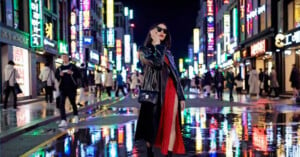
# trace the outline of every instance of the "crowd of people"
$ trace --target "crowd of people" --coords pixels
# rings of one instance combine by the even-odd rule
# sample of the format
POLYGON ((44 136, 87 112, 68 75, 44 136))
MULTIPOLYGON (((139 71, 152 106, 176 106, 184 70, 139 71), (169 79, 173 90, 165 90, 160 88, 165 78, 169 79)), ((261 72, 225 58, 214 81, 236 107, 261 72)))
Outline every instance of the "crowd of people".
MULTIPOLYGON (((216 99, 223 100, 223 91, 227 89, 229 93, 229 100, 233 102, 233 94, 235 89, 238 99, 241 99, 241 94, 245 94, 248 99, 252 98, 255 95, 257 100, 261 97, 266 97, 271 99, 278 100, 279 98, 279 92, 280 88, 277 76, 277 73, 274 67, 272 67, 270 72, 266 69, 260 68, 258 73, 255 66, 249 66, 246 72, 244 77, 239 73, 235 75, 233 71, 233 68, 229 68, 225 71, 218 68, 214 69, 209 69, 201 76, 196 76, 191 80, 185 77, 181 81, 185 89, 197 88, 198 92, 205 97, 210 97, 213 92, 216 99)), ((293 65, 293 69, 290 75, 290 80, 293 90, 294 99, 298 96, 299 84, 299 71, 296 67, 296 65, 293 65)))

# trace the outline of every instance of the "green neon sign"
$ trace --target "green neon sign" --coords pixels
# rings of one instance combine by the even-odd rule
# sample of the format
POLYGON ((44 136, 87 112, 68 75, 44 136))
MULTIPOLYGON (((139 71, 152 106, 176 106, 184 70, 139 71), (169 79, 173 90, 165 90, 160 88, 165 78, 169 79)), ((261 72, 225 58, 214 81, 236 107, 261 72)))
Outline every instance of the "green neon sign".
POLYGON ((61 41, 58 41, 58 46, 59 54, 68 54, 68 46, 65 42, 61 41))
POLYGON ((42 14, 42 10, 41 1, 39 0, 29 0, 29 6, 30 24, 30 39, 31 47, 36 48, 44 47, 43 46, 43 25, 42 14))

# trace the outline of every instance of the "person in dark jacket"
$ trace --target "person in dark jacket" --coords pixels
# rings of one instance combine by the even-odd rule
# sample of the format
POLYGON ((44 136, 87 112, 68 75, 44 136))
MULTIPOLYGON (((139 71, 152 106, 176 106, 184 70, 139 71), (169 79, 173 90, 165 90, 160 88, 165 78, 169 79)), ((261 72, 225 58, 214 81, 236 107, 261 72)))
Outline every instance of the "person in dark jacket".
POLYGON ((263 85, 265 87, 263 87, 266 94, 270 93, 269 92, 269 77, 268 70, 266 67, 264 70, 263 85))
POLYGON ((233 90, 235 82, 234 79, 234 72, 233 74, 232 69, 230 69, 227 71, 226 78, 226 86, 229 90, 229 100, 232 101, 233 101, 233 90))
POLYGON ((78 123, 79 118, 78 117, 78 113, 76 104, 75 100, 76 96, 76 90, 78 86, 77 80, 80 79, 80 73, 78 68, 73 64, 69 62, 69 57, 66 53, 62 55, 63 64, 56 70, 55 75, 56 79, 60 82, 59 88, 60 92, 60 106, 61 122, 58 127, 66 127, 67 125, 65 107, 65 101, 67 96, 73 108, 74 120, 75 123, 78 123))
POLYGON ((264 81, 264 74, 262 70, 262 68, 258 69, 260 70, 259 75, 259 82, 260 80, 259 85, 260 90, 259 95, 262 96, 262 92, 264 88, 263 83, 264 83, 263 79, 264 81))
POLYGON ((298 92, 300 84, 299 81, 300 81, 299 78, 300 80, 299 75, 300 77, 299 69, 297 69, 296 64, 293 64, 293 67, 291 72, 289 81, 291 82, 291 86, 293 89, 293 97, 295 98, 297 97, 299 93, 298 92))
POLYGON ((151 27, 145 42, 144 46, 139 49, 139 56, 143 66, 144 78, 144 82, 141 89, 152 88, 159 91, 159 101, 155 104, 141 104, 141 107, 135 136, 135 140, 139 140, 142 139, 146 141, 148 157, 153 157, 152 147, 153 145, 159 147, 164 155, 172 156, 173 153, 178 154, 185 154, 185 148, 181 132, 180 121, 181 117, 180 110, 183 110, 185 106, 185 99, 182 87, 180 82, 179 75, 173 56, 170 51, 171 41, 170 35, 165 24, 161 23, 151 27))
POLYGON ((83 62, 80 66, 79 72, 80 70, 80 77, 82 77, 78 80, 80 80, 79 83, 79 93, 78 104, 77 102, 78 107, 80 107, 84 105, 82 104, 86 104, 87 100, 85 96, 85 88, 88 86, 87 71, 86 67, 84 63, 83 62))
POLYGON ((216 71, 214 79, 215 84, 216 88, 215 86, 217 92, 217 96, 219 100, 222 100, 223 98, 224 82, 224 76, 220 69, 217 68, 216 71))
POLYGON ((204 75, 203 83, 203 87, 205 90, 206 96, 209 97, 210 97, 211 84, 213 80, 213 78, 209 69, 208 67, 207 70, 207 71, 204 75))

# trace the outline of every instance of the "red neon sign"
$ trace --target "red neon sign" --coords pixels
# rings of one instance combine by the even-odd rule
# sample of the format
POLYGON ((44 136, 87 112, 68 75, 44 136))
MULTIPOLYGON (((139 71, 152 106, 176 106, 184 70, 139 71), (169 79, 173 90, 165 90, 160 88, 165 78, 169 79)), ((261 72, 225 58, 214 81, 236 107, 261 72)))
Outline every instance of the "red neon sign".
POLYGON ((251 56, 256 56, 262 54, 264 54, 266 51, 266 40, 262 40, 260 41, 259 41, 255 43, 252 45, 251 46, 251 56))

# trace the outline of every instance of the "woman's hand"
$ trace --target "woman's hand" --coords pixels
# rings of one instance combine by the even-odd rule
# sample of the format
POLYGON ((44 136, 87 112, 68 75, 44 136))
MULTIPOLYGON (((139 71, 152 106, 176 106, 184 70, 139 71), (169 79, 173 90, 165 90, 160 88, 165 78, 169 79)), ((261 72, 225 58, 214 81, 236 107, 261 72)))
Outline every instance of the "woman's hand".
POLYGON ((181 107, 181 111, 183 111, 185 108, 185 102, 186 101, 182 100, 180 102, 181 107))
POLYGON ((150 33, 152 39, 152 43, 155 47, 155 45, 159 45, 160 43, 160 41, 157 30, 156 28, 155 28, 151 30, 150 33))

